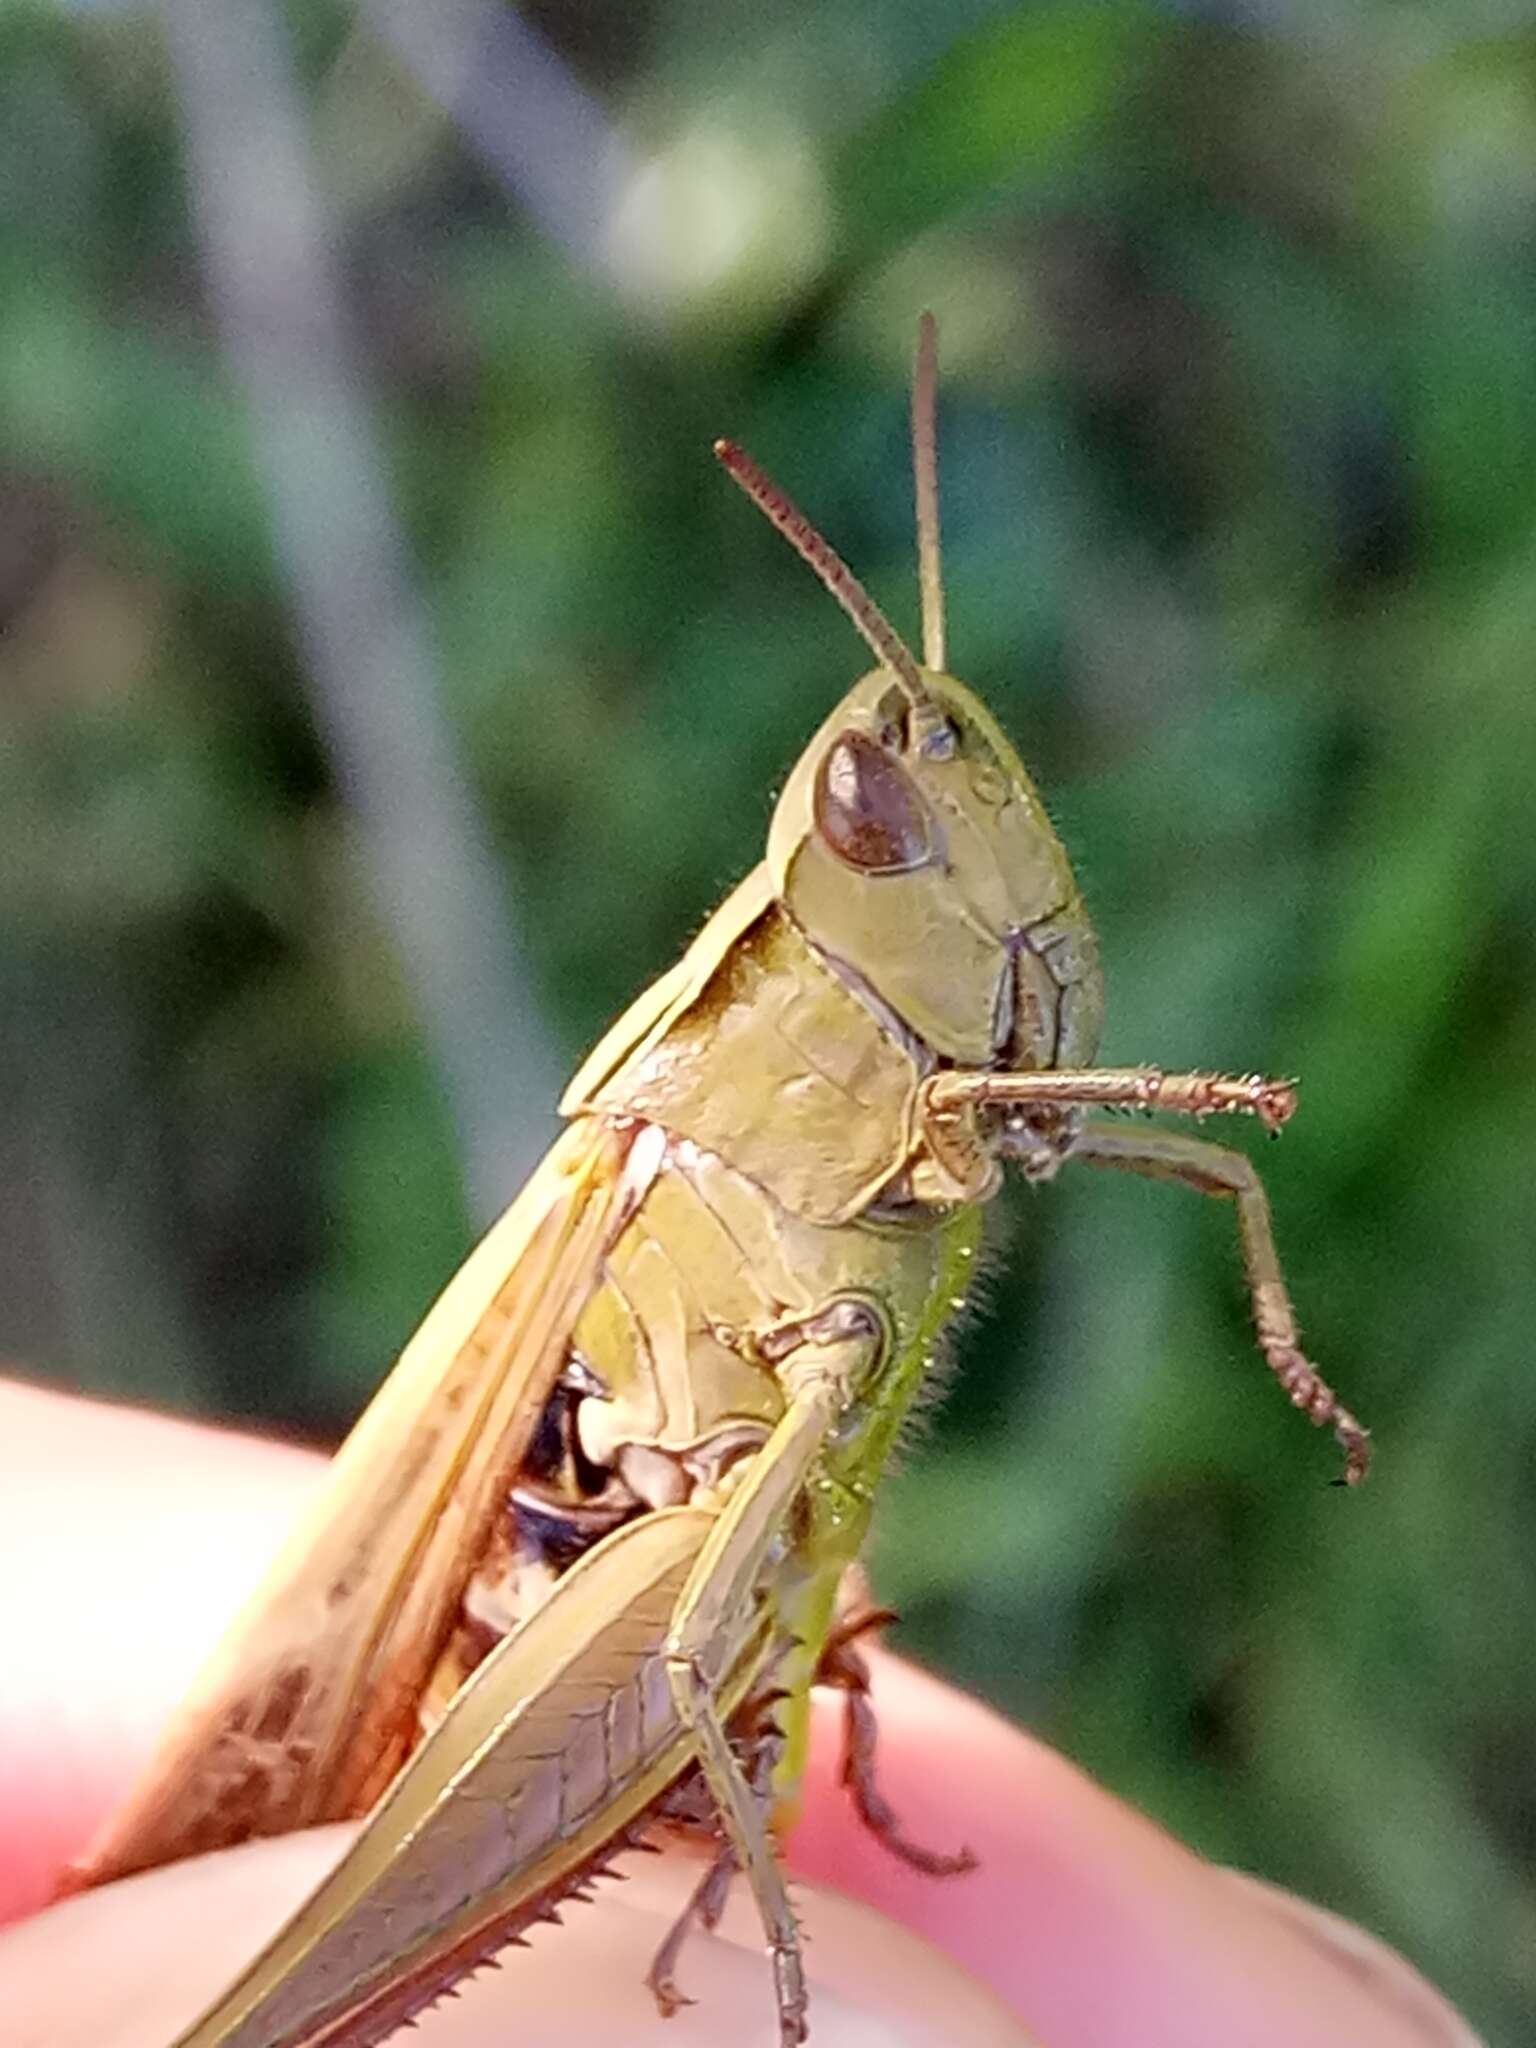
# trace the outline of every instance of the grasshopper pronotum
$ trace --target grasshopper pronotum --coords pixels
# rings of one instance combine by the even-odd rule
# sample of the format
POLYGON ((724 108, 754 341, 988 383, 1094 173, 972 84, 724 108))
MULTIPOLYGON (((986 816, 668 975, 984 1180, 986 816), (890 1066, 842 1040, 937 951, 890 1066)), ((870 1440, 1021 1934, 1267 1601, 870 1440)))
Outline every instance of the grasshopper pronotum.
POLYGON ((663 1822, 710 1834, 716 1856, 649 1979, 665 2009, 684 1931, 714 1917, 733 1872, 749 1881, 768 1940, 782 2041, 805 2039, 807 2002, 797 1928, 775 1854, 774 1827, 801 1769, 807 1691, 819 1681, 845 1690, 853 1796, 894 1852, 939 1874, 966 1864, 908 1843, 873 1788, 873 1725, 840 1584, 860 1553, 874 1489, 946 1324, 964 1299, 985 1206, 1009 1160, 1037 1180, 1080 1158, 1234 1199, 1261 1353, 1294 1404, 1340 1439, 1349 1482, 1364 1476, 1369 1439, 1300 1352, 1259 1178, 1244 1156, 1189 1137, 1089 1121, 1094 1107, 1250 1113, 1275 1129, 1295 1108, 1287 1082, 1094 1066, 1103 1000, 1096 942, 1066 856, 1015 752, 979 699, 946 672, 936 493, 934 326, 923 321, 912 398, 925 659, 919 664, 834 552, 743 453, 719 443, 723 465, 816 571, 877 657, 807 747, 775 808, 765 858, 605 1037, 566 1091, 567 1132, 438 1300, 336 1461, 330 1486, 182 1711, 150 1772, 78 1873, 86 1884, 241 1840, 373 1811, 353 1850, 179 2048, 367 2048, 552 1909, 642 1831, 663 1822))

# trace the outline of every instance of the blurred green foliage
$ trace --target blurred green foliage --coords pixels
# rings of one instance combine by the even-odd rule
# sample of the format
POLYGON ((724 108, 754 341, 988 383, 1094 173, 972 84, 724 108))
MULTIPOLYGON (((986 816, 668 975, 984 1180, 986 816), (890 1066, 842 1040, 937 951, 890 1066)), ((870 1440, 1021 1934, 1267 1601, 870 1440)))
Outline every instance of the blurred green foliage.
MULTIPOLYGON (((1102 929, 1112 994, 1107 1058, 1301 1073, 1305 1114, 1264 1160, 1290 1275, 1319 1357, 1378 1435, 1378 1475, 1359 1497, 1330 1490, 1331 1449, 1287 1414, 1252 1357, 1228 1215, 1165 1190, 1082 1174, 1006 1200, 989 1309, 966 1329, 951 1393, 884 1504, 877 1570, 914 1649, 1032 1723, 1203 1849, 1304 1889, 1400 1942, 1500 2042, 1526 2038, 1536 1991, 1536 1375, 1532 1375, 1536 1010, 1536 347, 1536 13, 1505 6, 1495 38, 1424 5, 914 7, 643 2, 527 13, 632 156, 613 211, 581 244, 543 230, 366 18, 332 6, 295 14, 306 134, 452 717, 526 934, 539 1004, 572 1061, 756 855, 777 780, 862 659, 839 615, 711 468, 709 439, 729 430, 785 480, 903 624, 915 616, 903 380, 916 312, 940 314, 951 659, 990 698, 1049 791, 1102 929)), ((174 77, 150 16, 12 2, 0 20, 0 1342, 22 1366, 79 1387, 332 1437, 470 1241, 450 1121, 314 710, 247 413, 208 304, 174 77)))

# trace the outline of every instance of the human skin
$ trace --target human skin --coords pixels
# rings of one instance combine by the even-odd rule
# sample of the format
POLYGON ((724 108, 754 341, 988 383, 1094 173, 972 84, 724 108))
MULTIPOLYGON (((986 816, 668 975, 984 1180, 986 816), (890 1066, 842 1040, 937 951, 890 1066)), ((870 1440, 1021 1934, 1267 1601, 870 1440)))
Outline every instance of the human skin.
MULTIPOLYGON (((880 1784, 913 1837, 936 1848, 972 1847, 980 1868, 961 1878, 930 1880, 900 1865, 861 1828, 836 1780, 840 1724, 835 1699, 819 1707, 803 1817, 788 1851, 808 1929, 814 2048, 1036 2043, 1048 2048, 1476 2048, 1473 2035, 1413 1970, 1367 1936, 1302 1903, 1205 1863, 1056 1755, 970 1699, 894 1658, 875 1651, 880 1784)), ((322 1464, 309 1453, 0 1382, 0 1917, 19 1920, 0 1940, 0 2012, 12 2048, 160 2048, 245 1958, 336 1852, 335 1829, 200 1859, 36 1913, 147 1754, 155 1732, 312 1489, 322 1464)), ((609 1887, 422 2024, 423 2048, 576 2042, 765 2045, 776 2041, 767 1973, 749 1900, 734 1896, 721 1937, 692 1939, 679 1974, 701 2003, 664 2023, 636 1979, 699 1866, 685 1853, 629 1859, 630 1884, 609 1887)))

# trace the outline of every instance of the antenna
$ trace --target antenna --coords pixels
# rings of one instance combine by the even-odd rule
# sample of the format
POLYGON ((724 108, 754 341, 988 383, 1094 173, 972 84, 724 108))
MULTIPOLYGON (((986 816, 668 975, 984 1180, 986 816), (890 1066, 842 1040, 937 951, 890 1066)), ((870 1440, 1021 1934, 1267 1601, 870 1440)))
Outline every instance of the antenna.
POLYGON ((714 453, 733 480, 804 559, 840 606, 883 666, 896 676, 920 721, 925 724, 939 716, 910 651, 853 573, 789 498, 741 448, 723 438, 714 443, 714 453))
POLYGON ((937 329, 933 313, 925 311, 919 320, 912 389, 911 418, 924 663, 929 670, 946 671, 945 619, 941 559, 936 421, 937 368, 937 329))

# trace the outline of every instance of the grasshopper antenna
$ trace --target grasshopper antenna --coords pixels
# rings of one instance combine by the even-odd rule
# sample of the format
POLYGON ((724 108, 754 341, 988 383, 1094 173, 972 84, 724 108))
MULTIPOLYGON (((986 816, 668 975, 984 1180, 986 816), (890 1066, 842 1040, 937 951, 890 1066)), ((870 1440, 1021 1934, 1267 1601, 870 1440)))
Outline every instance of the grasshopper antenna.
POLYGON ((745 451, 727 439, 714 442, 714 453, 729 475, 809 565, 827 591, 834 597, 883 667, 894 674, 908 698, 917 723, 922 727, 941 722, 943 715, 926 688, 913 655, 854 574, 800 510, 745 451))
POLYGON ((924 666, 943 673, 946 667, 945 615, 941 560, 936 421, 937 377, 937 326, 933 313, 925 311, 919 320, 911 399, 911 421, 924 666))

